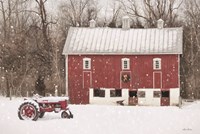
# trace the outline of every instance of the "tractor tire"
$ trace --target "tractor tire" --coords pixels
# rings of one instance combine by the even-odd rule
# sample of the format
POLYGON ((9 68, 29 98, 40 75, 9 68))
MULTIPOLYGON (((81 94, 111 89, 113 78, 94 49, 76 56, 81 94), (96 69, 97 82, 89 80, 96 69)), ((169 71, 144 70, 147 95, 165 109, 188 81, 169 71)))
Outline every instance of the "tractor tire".
POLYGON ((31 120, 36 121, 38 119, 39 115, 38 109, 37 106, 36 107, 33 103, 29 102, 25 102, 21 104, 18 110, 18 116, 20 120, 31 120))
POLYGON ((71 111, 69 111, 70 115, 70 118, 73 118, 73 113, 72 115, 71 111))
POLYGON ((43 118, 43 117, 45 114, 45 112, 41 112, 40 114, 39 112, 39 118, 43 118))
POLYGON ((61 114, 61 118, 66 118, 70 119, 70 115, 65 111, 64 110, 61 114))

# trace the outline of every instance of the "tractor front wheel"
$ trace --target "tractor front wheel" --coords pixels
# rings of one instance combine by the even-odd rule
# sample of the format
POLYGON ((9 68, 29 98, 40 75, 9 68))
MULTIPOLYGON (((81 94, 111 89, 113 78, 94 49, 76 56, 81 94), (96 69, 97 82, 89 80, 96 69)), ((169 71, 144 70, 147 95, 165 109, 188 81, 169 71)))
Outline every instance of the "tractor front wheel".
POLYGON ((64 110, 61 114, 61 118, 68 118, 69 120, 70 116, 66 111, 65 112, 64 110))
POLYGON ((18 115, 19 119, 24 120, 31 120, 36 121, 38 119, 39 115, 38 109, 37 108, 33 103, 29 102, 25 102, 21 104, 18 110, 18 115))
POLYGON ((67 119, 73 118, 73 115, 70 110, 66 110, 68 111, 64 111, 61 113, 61 117, 64 118, 69 118, 67 119))
POLYGON ((39 114, 39 118, 43 118, 43 117, 45 113, 46 112, 40 112, 39 114))

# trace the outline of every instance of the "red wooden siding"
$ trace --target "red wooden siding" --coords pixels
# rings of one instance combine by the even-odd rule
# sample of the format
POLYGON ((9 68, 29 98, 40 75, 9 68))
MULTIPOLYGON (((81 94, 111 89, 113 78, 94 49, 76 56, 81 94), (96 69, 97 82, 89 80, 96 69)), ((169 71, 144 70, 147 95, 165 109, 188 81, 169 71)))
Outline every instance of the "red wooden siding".
POLYGON ((157 87, 160 84, 162 84, 162 88, 177 88, 179 79, 178 78, 178 55, 145 55, 147 56, 141 55, 86 55, 68 55, 68 78, 69 94, 71 102, 77 104, 81 103, 85 104, 89 103, 89 88, 127 88, 131 89, 146 88, 153 88, 154 83, 153 80, 153 74, 156 74, 156 79, 162 78, 161 83, 157 82, 155 83, 157 87), (130 70, 122 70, 121 63, 122 58, 130 58, 130 70), (83 70, 83 57, 91 58, 91 70, 83 70), (161 70, 153 70, 153 58, 161 58, 161 70), (125 83, 121 81, 121 74, 126 73, 130 74, 131 79, 130 82, 125 83), (161 76, 157 76, 157 72, 161 72, 161 76))

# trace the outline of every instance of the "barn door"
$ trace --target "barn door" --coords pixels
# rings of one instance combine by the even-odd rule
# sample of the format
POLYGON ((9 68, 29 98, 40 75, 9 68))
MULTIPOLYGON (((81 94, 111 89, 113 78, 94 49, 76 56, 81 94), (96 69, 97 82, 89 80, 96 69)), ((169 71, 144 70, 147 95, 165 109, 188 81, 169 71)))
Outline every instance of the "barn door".
POLYGON ((83 72, 83 88, 87 88, 91 87, 91 72, 89 71, 85 72, 83 72))
POLYGON ((153 88, 162 88, 162 72, 153 72, 153 88))
POLYGON ((120 74, 120 88, 131 88, 132 83, 131 72, 132 71, 121 71, 120 74))
POLYGON ((170 104, 170 91, 168 90, 162 90, 161 93, 161 106, 169 106, 170 104))
POLYGON ((89 103, 89 89, 91 86, 91 72, 90 71, 87 71, 83 72, 83 84, 82 99, 82 103, 87 103, 85 104, 89 103))

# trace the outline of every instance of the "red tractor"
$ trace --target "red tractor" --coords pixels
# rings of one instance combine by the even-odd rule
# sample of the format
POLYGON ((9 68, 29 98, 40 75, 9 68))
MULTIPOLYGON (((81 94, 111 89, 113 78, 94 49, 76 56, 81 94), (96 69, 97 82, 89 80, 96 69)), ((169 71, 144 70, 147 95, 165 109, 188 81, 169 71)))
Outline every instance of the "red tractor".
POLYGON ((69 118, 67 119, 73 118, 73 114, 71 112, 68 107, 68 97, 40 97, 42 98, 32 99, 25 99, 25 100, 20 106, 18 110, 18 115, 19 119, 24 120, 32 120, 36 121, 38 118, 42 118, 44 116, 45 112, 52 112, 54 111, 55 113, 62 112, 61 115, 62 118, 69 118))

